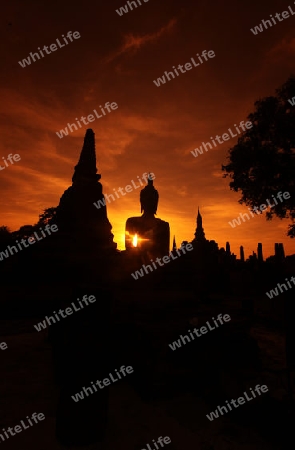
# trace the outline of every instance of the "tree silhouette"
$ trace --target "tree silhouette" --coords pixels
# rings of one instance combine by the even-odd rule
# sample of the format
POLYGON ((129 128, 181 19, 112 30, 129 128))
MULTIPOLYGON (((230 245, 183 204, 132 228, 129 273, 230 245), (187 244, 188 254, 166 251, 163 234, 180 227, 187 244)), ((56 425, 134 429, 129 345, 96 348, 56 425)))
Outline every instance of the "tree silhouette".
POLYGON ((39 220, 36 226, 42 226, 53 223, 56 215, 57 207, 50 207, 46 209, 45 209, 42 214, 39 215, 39 220))
POLYGON ((266 203, 267 199, 272 200, 272 195, 276 196, 279 191, 290 193, 290 198, 269 209, 266 213, 266 219, 270 220, 274 215, 280 218, 287 218, 291 219, 287 235, 294 239, 295 235, 295 105, 291 106, 288 100, 295 96, 295 78, 293 74, 276 92, 275 96, 266 97, 255 102, 255 111, 248 116, 248 120, 252 122, 253 127, 245 131, 238 140, 238 144, 230 149, 228 158, 230 162, 226 165, 222 165, 222 171, 226 172, 223 177, 229 176, 231 180, 229 184, 230 188, 236 192, 240 191, 242 195, 239 202, 252 208, 266 203))
POLYGON ((40 214, 38 222, 34 225, 25 225, 21 226, 17 231, 11 232, 8 227, 4 226, 0 226, 0 246, 8 245, 13 241, 11 240, 20 239, 27 239, 33 235, 34 231, 38 231, 40 227, 43 227, 48 224, 54 223, 54 221, 56 214, 57 207, 51 207, 44 210, 42 214, 40 214))
POLYGON ((12 234, 15 240, 16 239, 27 239, 32 236, 34 232, 36 229, 34 226, 30 225, 24 225, 20 227, 19 230, 13 232, 12 234))
POLYGON ((12 235, 11 232, 7 226, 0 226, 0 245, 1 249, 2 247, 10 244, 12 239, 12 235))

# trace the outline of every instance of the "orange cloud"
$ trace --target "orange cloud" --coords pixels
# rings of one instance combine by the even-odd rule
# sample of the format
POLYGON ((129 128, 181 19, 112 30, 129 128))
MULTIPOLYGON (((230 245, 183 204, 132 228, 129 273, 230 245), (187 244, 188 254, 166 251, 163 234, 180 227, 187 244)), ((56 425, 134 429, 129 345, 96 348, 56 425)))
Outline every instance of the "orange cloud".
POLYGON ((106 58, 104 62, 111 62, 119 56, 125 53, 133 52, 133 53, 137 52, 140 48, 148 43, 154 42, 161 38, 164 34, 168 33, 172 30, 176 23, 176 19, 171 19, 167 25, 163 26, 160 30, 153 33, 140 36, 138 34, 137 36, 131 33, 124 36, 124 40, 123 44, 118 51, 106 58))

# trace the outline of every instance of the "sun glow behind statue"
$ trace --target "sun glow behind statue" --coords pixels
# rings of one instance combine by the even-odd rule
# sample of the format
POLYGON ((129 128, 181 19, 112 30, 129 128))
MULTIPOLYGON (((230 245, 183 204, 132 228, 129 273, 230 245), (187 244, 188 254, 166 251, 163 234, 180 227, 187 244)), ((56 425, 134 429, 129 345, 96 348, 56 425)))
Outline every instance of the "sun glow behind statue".
POLYGON ((125 243, 127 243, 126 248, 127 250, 127 248, 136 252, 137 250, 141 250, 142 251, 146 249, 146 244, 150 243, 152 239, 148 238, 145 238, 140 236, 138 231, 136 230, 132 230, 132 232, 130 232, 126 231, 125 238, 125 243))
POLYGON ((137 234, 135 234, 132 241, 133 246, 136 247, 138 246, 138 238, 137 234))

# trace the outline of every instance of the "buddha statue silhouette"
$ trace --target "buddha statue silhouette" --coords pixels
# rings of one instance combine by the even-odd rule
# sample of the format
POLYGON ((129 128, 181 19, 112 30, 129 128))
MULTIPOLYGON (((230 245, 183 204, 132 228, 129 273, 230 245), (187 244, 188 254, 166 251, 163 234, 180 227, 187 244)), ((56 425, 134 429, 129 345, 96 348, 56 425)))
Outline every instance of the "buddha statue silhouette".
POLYGON ((147 185, 141 190, 140 195, 141 210, 142 216, 129 218, 126 223, 125 246, 127 251, 134 251, 146 253, 150 257, 159 257, 167 255, 169 251, 170 230, 169 223, 155 217, 158 205, 159 195, 153 184, 153 180, 149 174, 147 185))
POLYGON ((143 189, 141 190, 140 194, 141 212, 143 212, 143 216, 146 217, 152 217, 156 214, 158 203, 159 196, 158 191, 154 188, 153 184, 153 180, 150 177, 150 173, 148 177, 148 182, 147 186, 143 189))

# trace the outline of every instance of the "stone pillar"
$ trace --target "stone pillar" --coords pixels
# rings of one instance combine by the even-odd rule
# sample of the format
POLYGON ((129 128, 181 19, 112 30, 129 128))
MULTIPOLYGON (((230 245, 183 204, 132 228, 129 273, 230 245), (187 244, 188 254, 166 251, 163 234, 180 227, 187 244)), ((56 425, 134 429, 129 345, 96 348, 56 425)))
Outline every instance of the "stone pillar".
POLYGON ((243 263, 245 261, 244 256, 244 250, 243 246, 240 246, 240 259, 243 263))
POLYGON ((262 247, 262 243, 258 243, 257 253, 258 255, 258 262, 263 262, 263 256, 262 247))
POLYGON ((285 259, 285 255, 283 243, 280 243, 279 245, 280 255, 283 261, 285 259))

